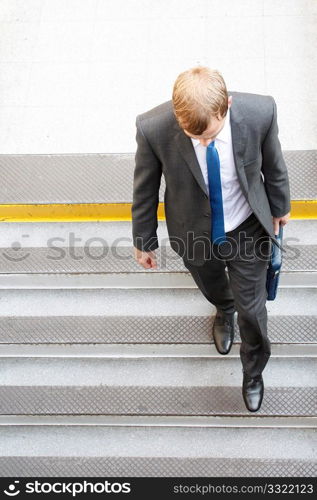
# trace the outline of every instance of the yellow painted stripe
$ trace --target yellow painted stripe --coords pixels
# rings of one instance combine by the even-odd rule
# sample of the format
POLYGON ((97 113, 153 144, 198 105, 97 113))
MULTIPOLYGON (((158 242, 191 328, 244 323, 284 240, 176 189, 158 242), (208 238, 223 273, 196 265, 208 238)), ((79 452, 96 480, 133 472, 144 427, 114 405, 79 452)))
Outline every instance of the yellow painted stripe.
POLYGON ((291 219, 316 219, 317 217, 317 200, 292 200, 291 203, 291 219))
MULTIPOLYGON (((41 222, 46 221, 55 222, 64 221, 68 222, 77 221, 131 221, 131 203, 99 203, 91 204, 4 204, 0 205, 0 222, 41 222)), ((317 219, 317 200, 293 200, 291 203, 291 219, 317 219)), ((165 220, 164 203, 159 203, 158 210, 158 220, 165 220)))

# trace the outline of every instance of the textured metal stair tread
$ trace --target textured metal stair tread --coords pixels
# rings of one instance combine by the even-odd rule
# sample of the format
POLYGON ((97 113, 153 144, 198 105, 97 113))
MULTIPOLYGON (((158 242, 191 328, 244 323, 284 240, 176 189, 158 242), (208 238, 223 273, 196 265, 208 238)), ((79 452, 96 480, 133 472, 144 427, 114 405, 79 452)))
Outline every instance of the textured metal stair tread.
POLYGON ((317 471, 317 463, 312 459, 305 459, 289 458, 285 459, 255 458, 222 458, 204 457, 200 458, 172 457, 135 457, 131 456, 89 457, 84 455, 73 457, 62 457, 42 456, 38 457, 24 456, 12 456, 0 457, 0 476, 8 477, 12 476, 61 477, 67 476, 78 477, 85 475, 89 477, 103 477, 106 469, 108 477, 217 477, 316 477, 317 471))
MULTIPOLYGON (((106 386, 128 387, 139 386, 149 387, 200 386, 204 387, 217 386, 221 387, 228 386, 240 387, 242 379, 242 369, 240 359, 232 357, 223 356, 212 359, 206 358, 167 357, 163 358, 153 357, 131 358, 69 358, 53 357, 45 358, 9 357, 1 359, 1 377, 0 381, 2 386, 41 386, 49 388, 53 386, 65 386, 89 387, 101 385, 106 386)), ((264 372, 266 387, 314 387, 317 381, 316 358, 295 358, 273 357, 269 362, 268 368, 264 372)))
MULTIPOLYGON (((183 345, 186 350, 186 344, 191 344, 191 348, 196 344, 206 346, 213 342, 211 331, 214 318, 214 312, 208 315, 199 315, 187 316, 181 315, 115 316, 0 316, 0 344, 50 344, 67 343, 98 344, 113 344, 113 349, 119 344, 118 351, 122 352, 122 344, 136 344, 135 348, 149 344, 183 345)), ((296 352, 299 344, 303 344, 307 349, 317 341, 316 333, 317 329, 317 317, 312 315, 281 315, 275 316, 268 315, 268 322, 269 336, 271 343, 294 344, 296 352)), ((239 330, 237 323, 237 315, 235 315, 235 334, 234 343, 241 342, 239 330)), ((303 351, 298 350, 298 355, 303 351)))
MULTIPOLYGON (((203 387, 199 386, 182 387, 178 386, 151 386, 147 387, 123 386, 33 386, 24 386, 0 386, 0 414, 31 414, 42 415, 66 414, 150 415, 250 415, 243 401, 240 387, 220 386, 203 387)), ((266 386, 265 395, 258 415, 279 416, 317 416, 317 387, 276 387, 266 386)))
MULTIPOLYGON (((74 344, 35 344, 31 345, 23 344, 0 344, 0 358, 12 357, 39 358, 37 357, 50 358, 118 358, 173 358, 177 357, 188 358, 223 358, 215 348, 213 343, 195 345, 191 344, 184 345, 180 344, 74 344)), ((317 340, 315 344, 290 344, 272 343, 272 348, 271 357, 304 358, 317 358, 317 340)), ((230 353, 225 356, 228 358, 239 358, 240 342, 238 344, 236 339, 231 349, 230 353)))
POLYGON ((212 427, 219 428, 223 427, 246 428, 252 427, 257 428, 308 428, 317 429, 317 417, 291 417, 293 416, 282 417, 254 416, 250 414, 247 418, 239 416, 169 416, 161 415, 157 416, 135 415, 34 415, 0 415, 0 427, 15 426, 86 426, 90 427, 101 426, 158 427, 212 427))
MULTIPOLYGON (((0 273, 5 274, 11 273, 18 274, 33 274, 46 273, 50 274, 89 273, 96 273, 100 274, 109 273, 165 273, 188 272, 184 265, 181 257, 177 255, 169 246, 158 248, 156 253, 158 268, 146 270, 135 261, 132 247, 119 246, 107 247, 88 246, 84 247, 61 247, 57 250, 46 247, 29 247, 17 249, 13 248, 3 248, 0 257, 0 273)), ((305 272, 317 272, 317 245, 288 245, 287 254, 283 255, 283 262, 281 273, 298 271, 305 272)))
MULTIPOLYGON (((2 203, 105 203, 132 202, 132 194, 133 172, 135 163, 134 152, 122 154, 58 154, 46 155, 20 154, 16 155, 0 154, 0 166, 4 182, 1 183, 0 190, 2 203), (89 168, 89 176, 86 175, 89 168), (110 178, 114 182, 109 182, 110 178)), ((289 173, 292 199, 314 199, 317 191, 315 170, 317 150, 283 151, 289 173)), ((164 200, 165 180, 163 175, 159 195, 160 202, 164 200)))
POLYGON ((103 457, 108 456, 127 457, 164 457, 203 458, 201 457, 252 459, 299 459, 316 460, 315 449, 313 445, 313 440, 316 435, 316 431, 312 429, 254 429, 170 428, 136 428, 132 433, 130 428, 120 427, 89 427, 85 426, 67 427, 21 427, 0 427, 0 434, 2 439, 1 456, 5 457, 14 456, 23 456, 90 457, 103 457))

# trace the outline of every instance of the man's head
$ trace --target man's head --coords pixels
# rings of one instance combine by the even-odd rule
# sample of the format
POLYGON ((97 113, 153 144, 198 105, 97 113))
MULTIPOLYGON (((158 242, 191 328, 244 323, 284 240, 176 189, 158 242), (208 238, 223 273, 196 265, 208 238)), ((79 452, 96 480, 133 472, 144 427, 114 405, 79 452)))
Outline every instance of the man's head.
POLYGON ((232 101, 232 96, 228 96, 226 85, 222 76, 217 70, 201 66, 197 66, 181 73, 177 78, 174 84, 172 98, 174 114, 180 126, 188 136, 199 140, 205 147, 214 140, 224 126, 227 112, 231 105, 232 101))

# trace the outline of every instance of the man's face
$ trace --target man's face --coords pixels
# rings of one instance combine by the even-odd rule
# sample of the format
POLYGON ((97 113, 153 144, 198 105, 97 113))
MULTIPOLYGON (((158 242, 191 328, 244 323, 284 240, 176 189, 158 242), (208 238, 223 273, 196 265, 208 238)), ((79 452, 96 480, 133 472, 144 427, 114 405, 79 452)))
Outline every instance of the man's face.
MULTIPOLYGON (((217 136, 223 128, 225 124, 226 116, 225 117, 220 119, 216 118, 213 118, 209 126, 200 136, 196 136, 191 134, 184 129, 183 129, 185 134, 190 137, 196 139, 198 139, 202 145, 207 147, 212 141, 214 141, 217 136)), ((232 96, 229 96, 228 101, 228 106, 230 109, 232 101, 232 96)))

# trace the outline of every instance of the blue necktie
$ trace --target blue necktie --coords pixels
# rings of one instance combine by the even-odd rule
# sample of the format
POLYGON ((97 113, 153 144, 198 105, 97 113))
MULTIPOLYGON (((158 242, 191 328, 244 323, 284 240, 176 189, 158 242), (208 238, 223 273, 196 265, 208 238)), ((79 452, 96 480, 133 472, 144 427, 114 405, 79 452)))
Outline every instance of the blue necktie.
POLYGON ((210 201, 212 220, 212 242, 219 244, 227 240, 224 228, 224 220, 223 207, 220 172, 220 164, 218 152, 214 145, 215 141, 212 141, 207 147, 206 155, 207 161, 208 177, 210 201))

